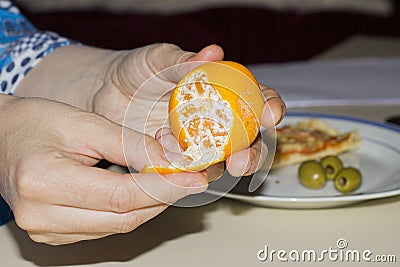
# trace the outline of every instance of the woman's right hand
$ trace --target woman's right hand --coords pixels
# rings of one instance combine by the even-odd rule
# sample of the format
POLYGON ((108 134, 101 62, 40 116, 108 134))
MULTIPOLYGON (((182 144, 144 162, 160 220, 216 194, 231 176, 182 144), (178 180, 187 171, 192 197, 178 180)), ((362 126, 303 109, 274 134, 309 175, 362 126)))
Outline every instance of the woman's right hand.
POLYGON ((117 233, 129 232, 166 209, 168 205, 187 195, 204 191, 207 187, 207 178, 205 173, 186 173, 165 175, 161 180, 158 174, 123 174, 104 169, 93 167, 99 160, 104 159, 119 165, 127 165, 139 170, 146 164, 168 165, 161 146, 155 139, 129 129, 124 128, 124 137, 125 147, 132 148, 125 157, 123 152, 122 135, 122 127, 101 116, 60 103, 38 98, 18 98, 0 95, 0 192, 13 211, 17 225, 26 230, 31 238, 36 241, 56 245, 76 242, 82 240, 94 239, 117 233), (145 193, 140 186, 140 181, 145 181, 157 195, 160 201, 145 193), (148 151, 148 157, 143 157, 143 151, 148 151))

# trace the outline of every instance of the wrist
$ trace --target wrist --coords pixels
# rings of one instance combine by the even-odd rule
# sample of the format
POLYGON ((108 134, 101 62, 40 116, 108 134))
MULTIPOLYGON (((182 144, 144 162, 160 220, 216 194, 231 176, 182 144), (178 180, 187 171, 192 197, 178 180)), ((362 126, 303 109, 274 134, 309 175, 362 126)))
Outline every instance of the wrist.
POLYGON ((15 94, 18 96, 41 97, 65 103, 90 111, 93 98, 99 89, 103 86, 105 74, 109 66, 119 53, 115 51, 83 46, 67 46, 65 47, 60 47, 40 61, 27 75, 20 83, 16 89, 15 94))
POLYGON ((0 94, 0 110, 1 110, 8 104, 16 99, 16 97, 8 95, 2 94, 0 94))

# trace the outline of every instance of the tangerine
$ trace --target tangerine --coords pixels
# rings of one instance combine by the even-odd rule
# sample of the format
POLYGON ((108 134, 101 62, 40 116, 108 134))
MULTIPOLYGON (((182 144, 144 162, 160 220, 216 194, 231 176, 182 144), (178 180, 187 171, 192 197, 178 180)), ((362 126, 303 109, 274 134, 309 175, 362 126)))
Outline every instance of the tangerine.
POLYGON ((215 163, 223 161, 231 154, 248 147, 257 137, 260 127, 260 121, 264 100, 257 81, 251 72, 241 64, 231 61, 206 62, 187 74, 177 85, 171 94, 169 105, 169 121, 172 132, 179 142, 182 149, 182 155, 188 160, 185 164, 174 162, 169 167, 153 166, 146 166, 141 172, 150 173, 158 173, 162 174, 186 171, 200 171, 215 163))

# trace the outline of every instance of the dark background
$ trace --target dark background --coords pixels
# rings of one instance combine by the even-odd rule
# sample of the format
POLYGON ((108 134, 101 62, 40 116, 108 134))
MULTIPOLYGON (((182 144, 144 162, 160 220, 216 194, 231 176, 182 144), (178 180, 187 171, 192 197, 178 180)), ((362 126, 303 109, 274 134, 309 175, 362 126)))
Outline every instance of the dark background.
POLYGON ((285 12, 267 9, 238 7, 226 8, 216 8, 181 14, 171 15, 123 13, 118 14, 95 10, 82 12, 32 13, 27 10, 23 10, 24 14, 40 29, 53 31, 86 44, 105 48, 118 49, 130 49, 148 44, 159 42, 168 42, 176 44, 185 50, 196 51, 209 44, 216 43, 224 48, 227 60, 234 60, 245 64, 265 62, 280 62, 307 59, 327 49, 349 37, 358 34, 390 36, 400 36, 400 1, 393 1, 394 9, 391 15, 385 16, 374 15, 351 12, 326 12, 304 13, 293 11, 285 12))

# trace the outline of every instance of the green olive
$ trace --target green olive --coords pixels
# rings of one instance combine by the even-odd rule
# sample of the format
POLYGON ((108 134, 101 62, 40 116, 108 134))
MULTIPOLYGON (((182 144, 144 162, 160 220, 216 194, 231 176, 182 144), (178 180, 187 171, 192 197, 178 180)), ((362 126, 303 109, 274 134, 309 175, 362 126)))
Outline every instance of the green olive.
POLYGON ((326 183, 326 175, 324 169, 320 163, 315 161, 306 161, 301 164, 298 171, 298 175, 300 183, 306 187, 314 189, 318 189, 323 187, 326 183))
POLYGON ((329 180, 333 180, 341 169, 343 168, 343 164, 341 160, 336 156, 327 156, 323 158, 322 158, 320 162, 325 170, 326 174, 326 178, 329 180))
POLYGON ((341 192, 346 193, 351 192, 357 189, 361 184, 362 175, 361 175, 360 171, 355 168, 351 167, 346 167, 339 171, 337 175, 334 179, 334 185, 337 190, 341 192))

